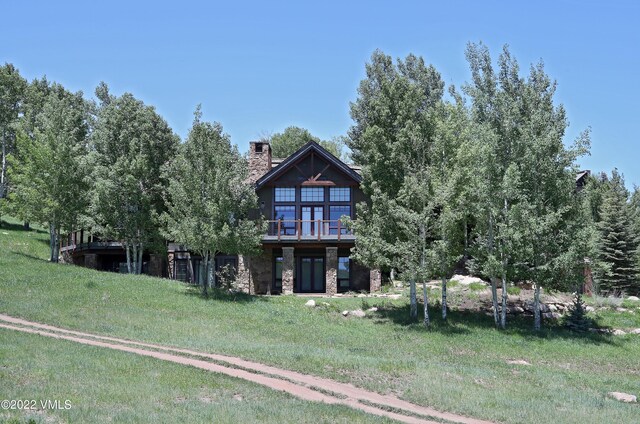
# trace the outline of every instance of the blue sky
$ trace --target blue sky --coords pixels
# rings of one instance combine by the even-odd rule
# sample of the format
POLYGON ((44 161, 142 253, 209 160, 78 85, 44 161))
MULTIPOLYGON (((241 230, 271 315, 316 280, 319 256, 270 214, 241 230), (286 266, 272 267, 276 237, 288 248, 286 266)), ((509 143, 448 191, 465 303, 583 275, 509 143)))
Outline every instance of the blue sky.
POLYGON ((468 41, 484 41, 496 57, 505 42, 526 71, 531 63, 543 59, 548 73, 559 82, 557 100, 565 105, 571 125, 566 136, 569 142, 588 126, 592 128, 592 156, 581 160, 582 167, 597 171, 617 168, 626 175, 627 185, 640 184, 638 129, 640 86, 640 1, 439 1, 399 1, 247 2, 127 1, 92 2, 5 0, 0 8, 2 19, 0 30, 0 62, 13 62, 28 79, 44 75, 90 96, 101 79, 108 83, 114 95, 129 91, 147 103, 155 106, 178 134, 186 136, 196 104, 202 103, 204 119, 221 122, 241 151, 262 134, 278 132, 290 125, 304 126, 322 139, 346 133, 350 125, 349 102, 355 100, 358 82, 364 77, 364 65, 376 47, 395 58, 412 53, 422 56, 440 71, 447 84, 461 85, 470 78, 463 52, 468 41))

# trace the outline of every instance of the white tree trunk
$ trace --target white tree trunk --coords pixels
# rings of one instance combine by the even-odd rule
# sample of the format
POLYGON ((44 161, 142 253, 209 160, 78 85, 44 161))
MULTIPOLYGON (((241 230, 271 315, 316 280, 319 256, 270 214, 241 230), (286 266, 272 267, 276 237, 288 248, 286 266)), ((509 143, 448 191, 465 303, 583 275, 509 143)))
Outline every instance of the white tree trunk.
POLYGON ((209 260, 210 255, 208 251, 204 257, 204 267, 205 275, 201 277, 202 285, 202 294, 206 297, 208 293, 207 289, 209 276, 210 264, 210 258, 209 260))
POLYGON ((497 280, 494 276, 490 278, 491 283, 493 311, 494 321, 497 328, 499 325, 499 310, 497 292, 497 280))
POLYGON ((209 251, 208 257, 208 261, 207 282, 207 287, 210 289, 214 287, 214 283, 215 265, 214 267, 215 261, 215 255, 210 252, 209 251))
POLYGON ((57 243, 56 236, 56 228, 54 223, 50 221, 49 225, 50 239, 50 262, 58 262, 56 261, 55 252, 55 247, 57 243))
POLYGON ((447 319, 447 279, 446 277, 442 277, 442 317, 445 322, 447 319))
POLYGON ((125 242, 126 259, 127 267, 127 271, 130 275, 132 271, 131 268, 131 263, 130 244, 127 242, 125 242))
POLYGON ((427 296, 427 284, 424 280, 422 283, 422 300, 424 303, 424 325, 425 327, 429 327, 431 325, 431 321, 429 319, 429 299, 427 296))
POLYGON ((507 302, 507 296, 508 298, 507 287, 506 272, 503 267, 502 276, 502 300, 500 320, 500 329, 506 329, 506 324, 507 302))
POLYGON ((0 199, 6 197, 6 173, 7 169, 6 150, 6 139, 3 133, 2 140, 2 167, 0 177, 0 199))
POLYGON ((540 302, 540 286, 536 281, 534 289, 534 330, 538 331, 541 329, 541 325, 540 302))
POLYGON ((413 320, 417 318, 417 303, 416 284, 415 280, 411 280, 410 283, 410 316, 413 320))
MULTIPOLYGON (((494 322, 497 328, 499 325, 498 305, 497 290, 497 282, 495 276, 490 276, 492 295, 493 314, 494 318, 494 322)), ((488 217, 489 223, 488 246, 490 255, 494 253, 493 215, 490 212, 488 217)))
POLYGON ((54 229, 54 241, 53 250, 54 248, 53 255, 53 261, 56 263, 60 262, 59 261, 60 243, 59 241, 60 237, 59 233, 59 229, 54 229))
POLYGON ((464 247, 463 258, 463 262, 466 267, 466 263, 468 259, 468 247, 469 245, 468 228, 467 218, 465 214, 464 223, 464 247))
POLYGON ((428 309, 428 297, 426 283, 424 280, 422 284, 423 292, 424 312, 424 320, 423 320, 425 327, 429 328, 430 324, 430 321, 428 309))
POLYGON ((143 254, 143 245, 141 242, 138 250, 137 267, 137 274, 142 274, 143 254))
POLYGON ((132 258, 130 258, 131 262, 132 262, 130 266, 129 265, 129 270, 130 274, 133 270, 133 274, 136 274, 137 268, 136 264, 137 260, 138 247, 136 242, 132 243, 132 247, 133 253, 132 258))

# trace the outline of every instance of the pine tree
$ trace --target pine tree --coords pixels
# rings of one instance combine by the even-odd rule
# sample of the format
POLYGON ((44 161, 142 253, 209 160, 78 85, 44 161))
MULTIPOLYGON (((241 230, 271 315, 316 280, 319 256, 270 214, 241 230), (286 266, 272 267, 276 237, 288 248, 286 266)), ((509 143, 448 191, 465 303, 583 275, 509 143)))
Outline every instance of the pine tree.
POLYGON ((569 310, 569 314, 565 316, 564 321, 565 326, 571 330, 577 332, 584 333, 589 331, 589 329, 595 327, 595 323, 591 318, 587 317, 585 305, 580 292, 576 292, 573 301, 572 305, 569 310))
POLYGON ((638 272, 636 279, 640 283, 640 187, 634 186, 634 191, 631 197, 630 203, 632 223, 633 223, 632 230, 634 238, 638 241, 637 249, 636 254, 636 265, 638 272))
POLYGON ((638 241, 634 234, 628 200, 629 194, 624 184, 623 176, 614 169, 608 184, 608 189, 604 194, 600 213, 601 219, 598 225, 600 233, 599 259, 607 266, 607 270, 600 277, 598 283, 598 290, 603 293, 623 292, 627 294, 639 294, 640 286, 638 282, 638 267, 636 259, 638 241))

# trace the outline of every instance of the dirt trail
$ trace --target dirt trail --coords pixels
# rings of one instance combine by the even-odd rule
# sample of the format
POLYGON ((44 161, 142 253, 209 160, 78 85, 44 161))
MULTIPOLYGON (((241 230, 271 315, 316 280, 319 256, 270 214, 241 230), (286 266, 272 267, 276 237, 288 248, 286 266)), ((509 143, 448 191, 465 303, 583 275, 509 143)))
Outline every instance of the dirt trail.
POLYGON ((113 349, 195 367, 243 379, 277 390, 286 392, 303 400, 321 402, 329 404, 341 404, 376 415, 386 417, 407 423, 436 423, 428 418, 463 424, 490 424, 490 422, 439 411, 434 409, 413 404, 393 396, 383 395, 353 386, 349 384, 278 368, 230 356, 202 352, 87 333, 64 329, 0 314, 0 328, 8 329, 76 342, 82 344, 113 349), (195 358, 206 358, 208 361, 195 358))

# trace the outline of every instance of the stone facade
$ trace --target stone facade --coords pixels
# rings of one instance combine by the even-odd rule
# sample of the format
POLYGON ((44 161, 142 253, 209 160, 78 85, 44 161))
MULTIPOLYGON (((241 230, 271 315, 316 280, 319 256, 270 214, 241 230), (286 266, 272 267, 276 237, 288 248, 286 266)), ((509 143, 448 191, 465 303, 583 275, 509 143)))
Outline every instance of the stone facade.
POLYGON ((251 259, 242 255, 239 255, 238 257, 235 287, 236 290, 246 293, 250 293, 250 281, 249 260, 251 259))
POLYGON ((370 292, 376 292, 381 290, 382 278, 381 272, 380 269, 374 269, 370 270, 370 292))
POLYGON ((261 255, 251 257, 239 255, 235 286, 237 290, 250 294, 267 294, 271 292, 272 274, 272 265, 271 250, 266 249, 261 255))
POLYGON ((326 247, 325 270, 325 287, 326 287, 325 291, 327 295, 333 295, 337 293, 337 279, 338 257, 338 247, 326 247))
POLYGON ((294 247, 282 247, 283 255, 283 259, 282 282, 282 294, 293 294, 294 286, 294 269, 295 265, 294 252, 294 247))
POLYGON ((250 142, 249 159, 249 175, 248 179, 250 183, 254 183, 264 175, 271 170, 272 165, 271 148, 268 142, 254 141, 256 142, 250 142))

